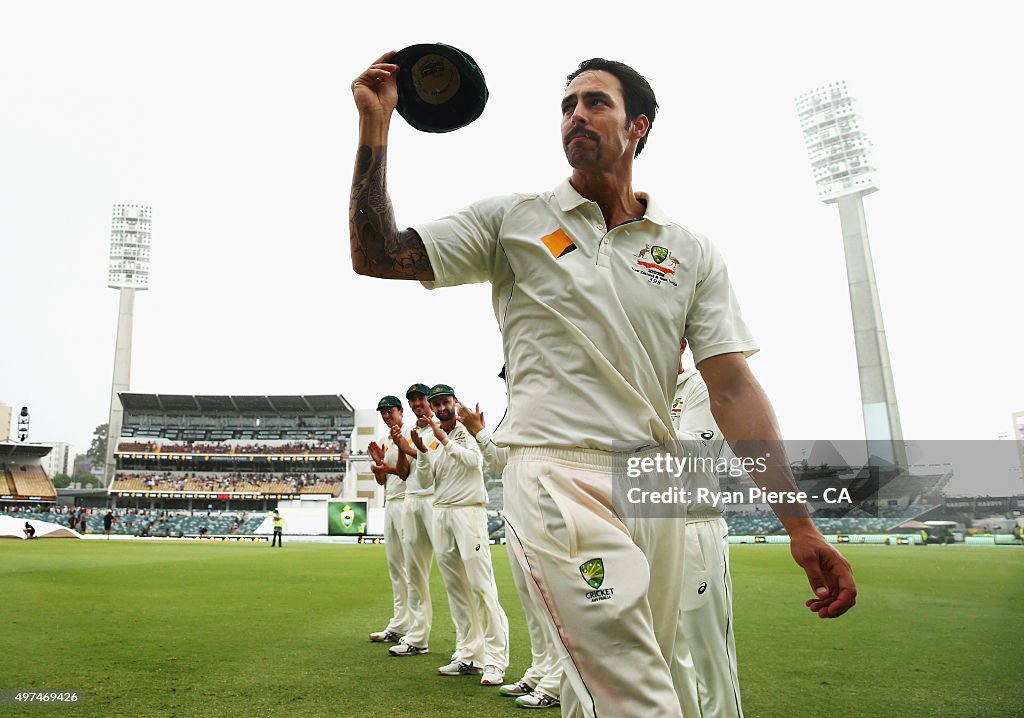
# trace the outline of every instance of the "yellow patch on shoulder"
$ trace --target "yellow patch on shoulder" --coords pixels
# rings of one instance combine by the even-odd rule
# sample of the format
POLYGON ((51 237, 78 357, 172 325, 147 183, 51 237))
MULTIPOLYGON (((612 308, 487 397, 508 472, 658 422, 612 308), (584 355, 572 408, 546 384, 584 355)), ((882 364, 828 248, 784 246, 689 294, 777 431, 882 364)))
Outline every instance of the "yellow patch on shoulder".
POLYGON ((558 230, 541 238, 542 241, 556 259, 560 257, 570 246, 574 246, 572 241, 568 236, 563 229, 559 228, 558 230))

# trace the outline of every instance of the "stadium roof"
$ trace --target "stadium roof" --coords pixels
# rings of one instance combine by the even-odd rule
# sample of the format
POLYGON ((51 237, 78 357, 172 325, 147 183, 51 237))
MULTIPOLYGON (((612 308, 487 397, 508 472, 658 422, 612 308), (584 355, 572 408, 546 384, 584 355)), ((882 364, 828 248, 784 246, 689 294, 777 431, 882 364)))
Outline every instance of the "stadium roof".
POLYGON ((17 456, 16 455, 40 458, 49 454, 53 447, 49 445, 28 444, 15 442, 0 442, 0 458, 17 456))
POLYGON ((353 413, 353 406, 341 395, 283 395, 261 396, 191 395, 140 394, 127 392, 118 394, 125 410, 137 413, 151 412, 174 413, 193 415, 224 414, 296 415, 353 413))

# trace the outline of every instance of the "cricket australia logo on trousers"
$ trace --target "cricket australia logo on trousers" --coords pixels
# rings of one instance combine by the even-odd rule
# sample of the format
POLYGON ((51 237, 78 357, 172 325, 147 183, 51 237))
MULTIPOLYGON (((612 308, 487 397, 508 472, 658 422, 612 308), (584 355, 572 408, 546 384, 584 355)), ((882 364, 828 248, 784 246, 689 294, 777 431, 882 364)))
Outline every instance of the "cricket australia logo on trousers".
POLYGON ((587 584, 595 590, 586 593, 586 598, 593 602, 611 599, 614 592, 613 588, 600 589, 604 581, 604 568, 603 559, 599 558, 595 558, 587 561, 580 565, 579 569, 582 577, 587 584))
POLYGON ((646 278, 651 285, 660 286, 665 283, 678 287, 676 272, 681 262, 665 247, 656 245, 652 246, 648 244, 636 253, 636 264, 632 267, 633 271, 646 278), (647 261, 648 255, 652 261, 647 261))

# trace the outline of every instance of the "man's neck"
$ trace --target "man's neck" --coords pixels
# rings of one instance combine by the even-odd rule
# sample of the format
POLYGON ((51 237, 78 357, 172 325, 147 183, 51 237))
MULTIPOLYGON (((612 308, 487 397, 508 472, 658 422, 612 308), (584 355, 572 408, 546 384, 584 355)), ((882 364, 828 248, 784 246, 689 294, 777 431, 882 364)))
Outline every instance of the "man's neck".
POLYGON ((455 427, 457 420, 454 418, 447 422, 441 421, 439 423, 441 427, 446 433, 450 433, 455 427))
POLYGON ((646 208, 637 198, 631 187, 631 172, 587 173, 574 168, 570 182, 574 189, 583 197, 598 204, 604 217, 607 229, 643 216, 646 208))

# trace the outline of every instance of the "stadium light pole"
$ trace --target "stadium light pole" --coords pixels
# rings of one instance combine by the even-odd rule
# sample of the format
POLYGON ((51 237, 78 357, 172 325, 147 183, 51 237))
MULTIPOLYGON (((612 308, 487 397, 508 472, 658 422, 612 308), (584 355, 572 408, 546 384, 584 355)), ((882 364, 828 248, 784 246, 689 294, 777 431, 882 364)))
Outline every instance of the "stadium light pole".
POLYGON ((152 208, 145 206, 117 203, 113 208, 111 227, 108 273, 108 287, 119 290, 119 304, 104 473, 105 482, 108 487, 113 477, 115 452, 123 421, 123 408, 117 394, 130 390, 131 357, 135 293, 149 288, 150 243, 152 224, 152 208))
POLYGON ((907 467, 906 452, 868 237, 863 197, 878 190, 871 158, 871 143, 864 131, 845 82, 841 81, 821 86, 796 97, 796 105, 799 119, 820 201, 838 205, 843 238, 855 339, 864 424, 869 456, 876 456, 901 468, 907 467))

